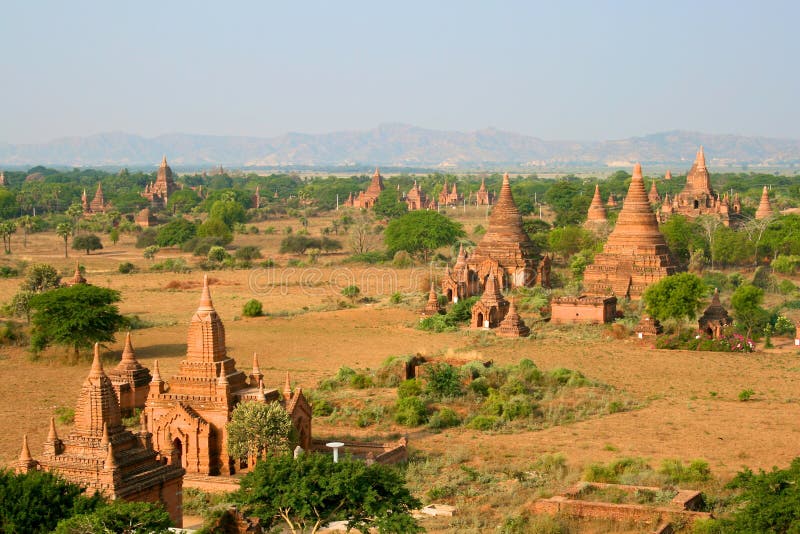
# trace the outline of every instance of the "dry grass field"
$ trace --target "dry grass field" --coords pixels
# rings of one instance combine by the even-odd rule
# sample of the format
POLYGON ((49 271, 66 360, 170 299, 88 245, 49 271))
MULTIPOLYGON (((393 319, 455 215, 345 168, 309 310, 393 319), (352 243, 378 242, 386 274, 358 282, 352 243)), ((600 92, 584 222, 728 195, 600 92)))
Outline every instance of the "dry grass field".
MULTIPOLYGON (((267 386, 280 387, 288 370, 294 383, 309 389, 344 365, 355 369, 376 368, 389 356, 415 353, 432 354, 449 351, 477 353, 502 365, 529 358, 542 368, 568 367, 627 393, 641 404, 642 408, 533 432, 489 433, 459 428, 438 432, 392 428, 395 433, 408 433, 412 449, 441 455, 476 468, 499 471, 512 466, 524 469, 544 453, 562 453, 572 467, 627 456, 645 457, 655 464, 666 458, 707 460, 714 475, 726 480, 742 467, 763 468, 787 465, 800 451, 800 429, 797 424, 800 407, 800 355, 789 339, 775 339, 776 348, 751 354, 737 354, 655 350, 647 341, 605 339, 601 327, 573 329, 540 326, 529 340, 491 340, 467 331, 438 334, 424 333, 414 328, 428 274, 425 270, 329 264, 325 255, 314 268, 285 267, 287 259, 275 255, 286 221, 270 221, 259 226, 276 226, 276 235, 237 236, 237 245, 255 244, 279 263, 279 268, 211 272, 213 301, 225 324, 229 351, 241 369, 249 370, 253 353, 257 351, 267 386), (338 309, 341 287, 355 282, 373 302, 348 309, 338 309), (270 317, 240 318, 242 305, 252 297, 261 300, 270 317), (750 402, 740 402, 737 394, 746 388, 756 391, 750 402), (388 296, 397 291, 404 294, 405 304, 391 305, 388 296)), ((129 236, 89 256, 70 249, 70 259, 63 258, 63 243, 51 234, 30 235, 26 249, 17 237, 12 261, 46 262, 71 273, 77 259, 86 267, 88 282, 121 291, 121 311, 154 325, 132 332, 138 358, 149 367, 158 358, 164 378, 173 375, 184 353, 187 324, 197 304, 202 273, 153 273, 129 236), (128 275, 118 274, 117 265, 131 260, 140 272, 128 275), (169 284, 184 289, 166 289, 169 284)), ((57 362, 58 348, 33 363, 24 348, 2 347, 0 351, 0 462, 10 462, 17 456, 23 433, 28 433, 34 457, 41 451, 49 417, 57 406, 73 407, 89 364, 66 365, 57 362)), ((362 435, 377 431, 315 424, 313 433, 326 436, 341 434, 362 435)), ((7 302, 18 286, 19 279, 0 279, 0 302, 7 302)), ((103 350, 109 366, 120 357, 122 335, 103 350)), ((479 213, 464 223, 468 231, 483 219, 479 213)), ((181 253, 165 249, 157 255, 156 261, 181 253)), ((311 233, 323 222, 312 219, 311 233)))

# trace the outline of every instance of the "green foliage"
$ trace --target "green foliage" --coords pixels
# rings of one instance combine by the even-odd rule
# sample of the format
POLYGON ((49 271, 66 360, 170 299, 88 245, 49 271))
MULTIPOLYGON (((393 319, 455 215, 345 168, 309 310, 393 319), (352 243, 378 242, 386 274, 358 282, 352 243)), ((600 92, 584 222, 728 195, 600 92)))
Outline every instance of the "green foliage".
POLYGON ((740 401, 745 402, 750 400, 755 393, 755 391, 751 389, 745 389, 741 391, 740 391, 738 395, 739 402, 740 401))
POLYGON ((749 284, 745 284, 736 289, 731 298, 731 306, 733 310, 733 315, 737 325, 746 331, 746 335, 749 339, 753 330, 762 330, 769 320, 769 313, 761 306, 764 296, 764 291, 754 285, 749 284))
POLYGON ((30 301, 32 312, 31 348, 35 351, 40 351, 51 344, 55 344, 73 347, 77 358, 80 349, 90 347, 96 342, 110 342, 114 340, 114 334, 124 321, 115 304, 121 299, 118 291, 85 284, 77 284, 72 286, 57 289, 36 295, 30 301))
POLYGON ((209 250, 207 255, 207 259, 212 262, 220 263, 231 257, 227 252, 224 247, 220 246, 212 246, 209 250))
POLYGON ((200 199, 196 191, 186 188, 173 192, 168 199, 167 208, 171 210, 175 213, 186 213, 199 204, 200 199))
POLYGON ((49 264, 37 263, 28 267, 25 280, 20 286, 21 290, 35 292, 39 293, 60 287, 60 276, 55 268, 49 264))
POLYGON ((153 228, 147 228, 140 233, 137 238, 135 245, 136 248, 143 248, 143 249, 156 244, 157 231, 153 228))
POLYGON ((771 266, 774 271, 784 274, 791 275, 795 274, 800 266, 800 255, 779 255, 771 262, 771 266))
POLYGON ((398 385, 397 392, 398 398, 404 398, 420 396, 422 393, 422 387, 419 380, 415 379, 408 379, 403 381, 398 385))
POLYGON ((462 225, 435 211, 422 210, 410 212, 390 222, 384 233, 384 242, 391 255, 402 250, 419 257, 426 262, 433 251, 440 247, 453 243, 460 237, 465 237, 462 225))
POLYGON ((417 396, 410 396, 397 399, 395 407, 395 422, 401 425, 413 427, 419 426, 428 421, 428 409, 424 400, 417 396))
POLYGON ((346 263, 355 263, 378 264, 387 260, 386 253, 381 251, 368 251, 366 252, 354 254, 345 260, 346 263))
POLYGON ((240 248, 235 251, 235 258, 239 260, 243 260, 250 261, 262 258, 261 252, 259 248, 255 246, 245 246, 240 248))
POLYGON ((477 295, 469 298, 459 300, 459 302, 455 303, 447 314, 455 323, 463 323, 468 322, 471 318, 471 311, 474 304, 480 299, 477 295))
POLYGON ((173 524, 167 512, 162 505, 144 502, 127 502, 120 500, 116 500, 104 505, 100 506, 93 512, 75 515, 58 523, 53 534, 84 534, 107 533, 142 534, 168 534, 173 524))
POLYGON ((64 406, 55 408, 55 414, 57 419, 60 424, 68 425, 74 423, 75 413, 75 409, 68 407, 62 407, 64 406))
POLYGON ((350 285, 345 287, 341 290, 341 294, 346 297, 353 301, 358 298, 361 292, 359 287, 355 285, 350 285))
POLYGON ((730 517, 710 521, 702 527, 708 532, 716 532, 730 534, 792 533, 800 532, 800 458, 795 458, 787 469, 774 468, 768 472, 762 470, 757 474, 748 469, 739 472, 727 487, 738 492, 732 501, 737 506, 730 517))
POLYGON ((262 519, 266 527, 278 527, 284 520, 291 530, 305 532, 335 520, 346 520, 348 527, 366 532, 373 528, 380 534, 412 534, 422 531, 410 513, 422 504, 410 494, 401 472, 392 467, 379 464, 367 465, 363 462, 344 458, 335 463, 328 454, 304 454, 295 460, 288 454, 260 461, 254 470, 242 478, 239 492, 234 493, 232 498, 246 510, 262 519))
POLYGON ((103 501, 99 496, 85 497, 84 489, 77 485, 67 482, 48 472, 36 471, 25 474, 15 474, 10 471, 0 470, 0 532, 34 534, 51 532, 62 519, 68 518, 78 513, 91 512, 103 501))
POLYGON ((129 262, 121 262, 118 267, 118 271, 122 274, 128 274, 133 273, 136 269, 135 265, 133 263, 129 262))
POLYGON ((471 429, 482 431, 489 431, 495 428, 498 424, 498 417, 491 415, 477 415, 470 420, 467 425, 471 429))
POLYGON ((284 253, 304 254, 311 249, 318 249, 322 251, 329 252, 337 250, 341 250, 342 246, 340 241, 324 236, 320 238, 297 234, 290 234, 281 241, 279 252, 284 253))
POLYGON ((292 430, 292 422, 290 416, 279 403, 241 402, 234 409, 227 427, 228 440, 227 444, 229 455, 234 458, 258 457, 266 452, 277 455, 284 453, 288 450, 290 442, 289 437, 292 430))
POLYGON ((175 258, 168 258, 161 262, 151 265, 150 270, 153 271, 168 272, 183 273, 187 273, 192 271, 185 258, 180 257, 175 258))
POLYGON ((544 200, 556 214, 555 226, 576 225, 585 218, 592 196, 593 185, 580 183, 577 178, 568 176, 558 180, 549 187, 544 196, 544 200))
POLYGON ((156 245, 151 245, 144 248, 143 254, 144 258, 152 261, 155 257, 156 254, 160 251, 160 247, 156 245))
POLYGON ((217 240, 218 244, 225 245, 230 243, 233 239, 233 235, 229 226, 220 218, 210 217, 197 228, 197 237, 202 238, 213 238, 217 240))
POLYGON ((425 394, 434 399, 454 398, 464 395, 464 390, 458 370, 454 367, 444 362, 438 362, 424 366, 425 388, 425 394))
POLYGON ((222 221, 228 228, 232 228, 237 223, 245 223, 247 218, 246 212, 242 204, 234 200, 216 200, 213 204, 209 212, 209 219, 217 219, 222 221))
POLYGON ((548 237, 550 250, 566 259, 568 259, 576 253, 582 250, 590 250, 597 246, 598 241, 596 235, 590 231, 582 227, 576 226, 564 226, 551 230, 548 237))
POLYGON ((591 464, 584 470, 583 479, 589 482, 596 482, 616 484, 622 483, 625 478, 639 473, 643 471, 652 469, 643 458, 620 458, 607 464, 597 463, 591 464))
POLYGON ((696 316, 700 308, 700 301, 705 295, 706 287, 701 279, 690 273, 678 273, 664 278, 647 288, 643 296, 647 313, 652 317, 660 320, 673 319, 678 320, 684 318, 691 320, 696 316))
POLYGON ((195 237, 197 233, 197 226, 191 222, 181 217, 172 220, 159 228, 155 238, 155 244, 161 247, 178 246, 195 237))
POLYGON ((432 414, 429 419, 428 423, 428 427, 432 429, 441 429, 460 426, 461 420, 457 413, 450 408, 444 407, 432 414))
POLYGON ((702 236, 702 228, 696 223, 690 221, 680 214, 674 214, 667 221, 658 227, 664 236, 670 250, 681 265, 687 265, 689 262, 691 251, 696 250, 706 250, 708 246, 702 236))
POLYGON ((243 305, 242 315, 246 317, 258 317, 263 315, 263 307, 261 302, 255 299, 251 299, 243 305))
POLYGON ((99 237, 94 234, 82 234, 74 237, 72 243, 72 248, 75 250, 85 250, 87 255, 94 250, 99 250, 103 248, 99 237))
POLYGON ((381 192, 376 201, 373 207, 373 213, 379 218, 389 220, 399 217, 407 213, 408 209, 406 203, 402 201, 398 198, 398 193, 391 188, 388 188, 381 192))

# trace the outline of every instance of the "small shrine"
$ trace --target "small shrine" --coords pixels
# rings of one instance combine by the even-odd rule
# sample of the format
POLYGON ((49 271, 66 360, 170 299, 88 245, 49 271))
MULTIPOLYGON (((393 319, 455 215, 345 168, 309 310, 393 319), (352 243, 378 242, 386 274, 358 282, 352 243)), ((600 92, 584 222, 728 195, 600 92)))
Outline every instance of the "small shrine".
POLYGON ((725 328, 733 324, 733 320, 730 317, 726 309, 721 304, 718 289, 715 288, 710 305, 704 311, 698 322, 700 330, 712 338, 717 339, 721 337, 725 328))
POLYGON ((508 312, 500 324, 496 331, 496 334, 503 337, 509 337, 513 338, 520 337, 527 337, 530 333, 530 329, 524 322, 517 312, 514 300, 511 300, 508 312))
POLYGON ((644 313, 634 329, 634 332, 639 339, 643 339, 645 337, 658 335, 662 333, 663 329, 659 321, 644 313))
POLYGON ((430 288, 429 297, 425 307, 422 313, 423 317, 428 317, 443 313, 445 312, 440 305, 438 300, 438 296, 435 290, 434 284, 432 281, 430 288))
POLYGON ((474 304, 472 310, 471 327, 489 329, 497 328, 505 318, 509 310, 510 304, 503 296, 501 292, 495 275, 491 274, 487 280, 485 289, 479 301, 474 304))

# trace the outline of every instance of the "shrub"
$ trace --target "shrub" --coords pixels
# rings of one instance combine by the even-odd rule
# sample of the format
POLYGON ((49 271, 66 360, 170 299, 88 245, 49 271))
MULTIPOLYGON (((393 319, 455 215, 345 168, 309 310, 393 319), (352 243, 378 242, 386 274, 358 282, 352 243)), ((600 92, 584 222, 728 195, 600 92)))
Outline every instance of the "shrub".
POLYGON ((427 407, 424 401, 420 397, 412 396, 398 399, 395 408, 395 422, 405 426, 415 427, 423 424, 428 420, 427 407))
POLYGON ((160 249, 161 248, 156 245, 150 245, 144 249, 143 254, 144 258, 149 260, 153 260, 160 249))
POLYGON ((377 404, 368 406, 359 411, 356 420, 357 426, 363 428, 381 422, 385 415, 385 407, 377 404))
POLYGON ((386 253, 379 251, 370 251, 366 252, 354 254, 345 260, 348 263, 357 263, 376 264, 384 262, 386 259, 386 253))
POLYGON ((498 425, 498 418, 494 416, 481 415, 477 415, 469 421, 467 426, 472 429, 482 431, 486 431, 491 430, 498 425))
POLYGON ((245 246, 240 248, 235 251, 235 258, 241 260, 251 260, 263 258, 259 248, 254 246, 245 246))
POLYGON ((460 377, 457 369, 446 363, 441 362, 424 366, 424 372, 426 383, 424 392, 434 399, 453 398, 463 396, 464 392, 460 377))
POLYGON ((331 415, 334 410, 334 406, 328 401, 324 399, 320 399, 312 402, 312 413, 314 417, 326 417, 331 415))
POLYGON ((743 402, 749 401, 755 393, 755 391, 751 389, 745 389, 741 391, 740 391, 738 395, 738 399, 743 402))
POLYGON ((617 484, 621 482, 621 477, 627 476, 629 477, 651 469, 644 459, 640 458, 620 458, 605 465, 601 463, 590 464, 584 471, 583 476, 585 481, 617 484))
POLYGON ((65 407, 59 407, 55 409, 56 418, 60 424, 68 425, 74 422, 75 415, 75 411, 73 408, 65 407))
POLYGON ((774 271, 784 274, 791 275, 795 274, 800 266, 800 256, 794 255, 779 255, 771 262, 771 266, 774 271))
POLYGON ((222 246, 212 246, 209 250, 207 255, 208 261, 220 263, 231 257, 222 246))
POLYGON ((363 373, 359 373, 354 375, 350 378, 349 384, 351 388, 358 389, 365 389, 373 387, 374 383, 371 377, 363 373))
POLYGON ((394 304, 398 304, 402 303, 403 297, 402 293, 398 292, 394 292, 390 297, 390 303, 394 304))
POLYGON ((399 268, 404 268, 413 265, 413 260, 410 254, 403 250, 399 250, 394 254, 392 262, 393 266, 399 268))
POLYGON ((182 244, 195 237, 198 228, 191 222, 183 218, 176 218, 166 224, 158 229, 155 239, 155 244, 162 247, 176 246, 182 244))
POLYGON ((168 258, 161 262, 154 264, 150 267, 150 270, 155 271, 165 272, 184 273, 191 272, 191 269, 184 258, 168 258))
POLYGON ((118 271, 122 274, 129 274, 135 271, 136 269, 135 265, 133 263, 129 262, 121 262, 118 267, 118 271))
POLYGON ((670 484, 693 483, 702 483, 711 480, 711 472, 707 462, 700 459, 692 460, 688 466, 684 466, 680 460, 671 459, 667 459, 662 462, 659 472, 668 477, 670 484))
POLYGON ((397 392, 398 398, 406 398, 419 396, 422 392, 422 388, 419 381, 416 379, 408 379, 401 382, 397 388, 397 392))
POLYGON ((0 278, 11 278, 16 277, 20 274, 18 270, 8 266, 0 266, 0 278))
POLYGON ((263 315, 263 310, 262 303, 255 299, 251 299, 243 305, 242 315, 248 317, 258 317, 263 315))
POLYGON ((148 228, 140 233, 137 238, 135 245, 136 248, 146 248, 152 246, 156 244, 156 239, 157 233, 154 228, 148 228))
POLYGON ((442 408, 434 413, 430 418, 427 426, 432 429, 441 429, 459 426, 461 424, 461 420, 456 412, 449 408, 442 408))
POLYGON ((341 294, 346 297, 353 301, 359 296, 361 292, 359 287, 355 285, 351 285, 346 287, 341 290, 341 294))

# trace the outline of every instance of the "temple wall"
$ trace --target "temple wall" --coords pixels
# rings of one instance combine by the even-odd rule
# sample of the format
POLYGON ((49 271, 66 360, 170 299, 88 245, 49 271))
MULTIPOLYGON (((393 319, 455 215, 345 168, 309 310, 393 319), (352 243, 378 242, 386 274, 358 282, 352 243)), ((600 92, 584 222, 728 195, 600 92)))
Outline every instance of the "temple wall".
POLYGON ((562 303, 553 302, 551 306, 551 323, 556 324, 598 324, 609 323, 614 320, 614 313, 608 304, 584 304, 562 303))

